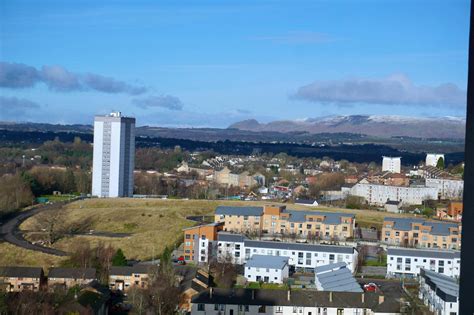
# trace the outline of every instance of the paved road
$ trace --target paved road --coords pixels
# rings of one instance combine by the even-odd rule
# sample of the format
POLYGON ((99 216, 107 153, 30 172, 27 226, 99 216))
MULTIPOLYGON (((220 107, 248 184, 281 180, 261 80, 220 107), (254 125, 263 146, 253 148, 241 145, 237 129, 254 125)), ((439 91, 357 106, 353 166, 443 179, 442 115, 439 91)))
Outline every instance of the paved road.
POLYGON ((10 243, 23 248, 31 250, 38 251, 49 254, 59 256, 65 256, 68 254, 65 252, 57 249, 41 246, 42 245, 33 244, 25 240, 19 228, 20 224, 28 218, 42 211, 55 208, 64 205, 64 203, 56 203, 48 205, 41 206, 37 206, 25 211, 20 212, 15 216, 9 219, 0 226, 0 238, 10 243))

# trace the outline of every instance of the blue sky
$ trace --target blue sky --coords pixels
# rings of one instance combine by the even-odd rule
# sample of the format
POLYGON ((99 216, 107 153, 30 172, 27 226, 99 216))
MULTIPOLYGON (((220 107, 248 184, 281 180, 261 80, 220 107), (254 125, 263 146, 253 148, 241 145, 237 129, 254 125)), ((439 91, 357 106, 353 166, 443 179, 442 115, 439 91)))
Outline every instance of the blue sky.
POLYGON ((334 115, 365 114, 425 116, 464 116, 467 75, 467 58, 469 15, 469 1, 379 1, 165 1, 20 1, 5 0, 0 3, 0 120, 33 121, 60 123, 91 123, 93 115, 118 110, 137 117, 138 125, 226 127, 234 122, 250 118, 265 122, 273 120, 296 119, 334 115))

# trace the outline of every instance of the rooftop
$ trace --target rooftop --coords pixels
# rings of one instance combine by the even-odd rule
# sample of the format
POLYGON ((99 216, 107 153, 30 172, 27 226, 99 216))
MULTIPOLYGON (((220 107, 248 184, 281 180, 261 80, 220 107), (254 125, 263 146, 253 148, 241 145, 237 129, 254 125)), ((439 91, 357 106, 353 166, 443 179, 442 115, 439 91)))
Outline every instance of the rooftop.
POLYGON ((288 264, 289 258, 287 257, 277 256, 257 255, 253 255, 247 262, 245 266, 247 267, 260 268, 282 269, 286 265, 288 264))
POLYGON ((277 242, 271 241, 244 240, 245 246, 246 247, 267 248, 285 250, 297 250, 306 251, 321 252, 340 253, 353 254, 355 249, 353 247, 349 247, 332 245, 323 245, 315 244, 297 243, 277 242))
POLYGON ((94 268, 53 268, 49 269, 48 277, 51 278, 64 278, 85 279, 95 279, 96 277, 96 269, 94 268))
POLYGON ((325 265, 315 268, 315 281, 317 285, 319 290, 324 291, 347 292, 363 292, 362 288, 355 279, 352 274, 350 270, 345 267, 348 266, 344 263, 335 263, 333 264, 325 265))
MULTIPOLYGON (((346 217, 355 218, 355 214, 343 213, 330 212, 314 211, 302 211, 296 210, 284 209, 281 213, 289 213, 289 222, 306 222, 306 215, 317 216, 322 216, 325 218, 321 221, 326 224, 341 224, 341 217, 346 217)), ((249 216, 262 216, 264 212, 264 207, 254 207, 220 206, 216 208, 215 213, 217 215, 226 215, 249 216)))
POLYGON ((41 267, 32 267, 2 266, 4 267, 0 267, 0 276, 6 277, 33 278, 39 278, 43 275, 43 271, 41 267))
POLYGON ((210 290, 204 291, 192 298, 192 303, 237 305, 298 306, 312 307, 319 306, 324 307, 365 308, 388 313, 398 313, 400 310, 400 305, 385 301, 381 303, 380 295, 376 293, 336 292, 301 290, 289 292, 285 290, 264 290, 242 289, 225 289, 215 288, 210 295, 210 290))
POLYGON ((456 258, 460 258, 460 251, 441 250, 431 249, 406 248, 392 247, 388 247, 387 250, 387 255, 404 256, 420 257, 435 258, 452 259, 456 258))
POLYGON ((112 275, 121 275, 125 276, 130 275, 134 273, 141 274, 148 274, 150 270, 151 267, 149 265, 137 264, 133 266, 111 266, 109 274, 112 275))
POLYGON ((424 219, 418 218, 405 218, 385 217, 384 221, 394 221, 393 229, 399 230, 408 231, 412 230, 412 223, 418 223, 424 226, 431 226, 431 234, 436 235, 450 235, 449 228, 458 228, 459 226, 458 224, 454 223, 428 221, 424 219))
POLYGON ((422 268, 420 274, 425 280, 425 282, 429 285, 432 290, 436 291, 436 294, 442 298, 445 301, 455 302, 459 295, 459 285, 455 279, 426 269, 422 268))

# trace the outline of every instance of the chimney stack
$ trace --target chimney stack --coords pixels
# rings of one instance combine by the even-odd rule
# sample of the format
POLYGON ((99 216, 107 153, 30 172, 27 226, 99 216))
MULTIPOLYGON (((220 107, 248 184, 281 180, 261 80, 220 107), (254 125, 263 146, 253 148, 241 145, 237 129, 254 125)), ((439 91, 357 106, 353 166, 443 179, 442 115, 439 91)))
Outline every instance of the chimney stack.
POLYGON ((213 295, 213 287, 211 287, 210 290, 210 299, 212 299, 213 295))
POLYGON ((290 301, 291 299, 291 292, 289 289, 287 292, 287 300, 290 301))
POLYGON ((332 304, 333 299, 333 295, 332 297, 333 293, 331 290, 329 293, 329 302, 331 302, 332 304))
POLYGON ((365 303, 365 295, 366 294, 362 293, 361 298, 362 303, 365 303))
POLYGON ((255 290, 252 290, 252 300, 256 299, 255 298, 255 290))
POLYGON ((382 295, 380 295, 378 300, 380 305, 381 304, 384 302, 384 296, 382 295))

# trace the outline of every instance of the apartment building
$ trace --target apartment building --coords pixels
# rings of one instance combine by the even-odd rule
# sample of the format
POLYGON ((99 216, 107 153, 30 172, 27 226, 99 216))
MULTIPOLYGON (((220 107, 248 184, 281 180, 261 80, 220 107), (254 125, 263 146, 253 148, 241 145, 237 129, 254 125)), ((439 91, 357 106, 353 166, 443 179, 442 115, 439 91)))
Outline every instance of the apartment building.
POLYGON ((387 200, 399 201, 404 205, 420 205, 426 200, 438 200, 438 190, 436 187, 416 186, 404 186, 384 185, 376 183, 373 183, 366 179, 362 179, 350 189, 350 194, 364 198, 369 205, 384 206, 387 200))
POLYGON ((245 171, 239 174, 233 173, 228 167, 224 167, 222 170, 214 172, 214 180, 217 184, 238 187, 245 188, 243 187, 261 186, 265 186, 265 176, 259 173, 252 174, 251 176, 249 172, 245 171))
POLYGON ((420 275, 420 282, 419 297, 429 309, 432 313, 439 315, 455 315, 459 314, 459 285, 456 280, 426 269, 422 269, 420 275))
POLYGON ((414 278, 419 276, 422 269, 428 270, 450 277, 454 277, 456 278, 460 276, 460 251, 443 250, 423 249, 399 248, 389 247, 387 250, 387 278, 402 277, 414 278))
POLYGON ((461 199, 463 195, 464 181, 458 178, 425 178, 425 185, 428 187, 436 188, 438 193, 438 197, 442 199, 461 199))
POLYGON ((96 116, 94 121, 93 160, 92 185, 92 195, 100 197, 129 197, 133 196, 134 180, 135 150, 135 118, 122 116, 120 112, 113 112, 109 115, 103 116, 96 116))
POLYGON ((296 314, 307 315, 327 315, 356 314, 360 315, 389 314, 400 314, 400 303, 391 299, 385 299, 383 295, 376 293, 367 293, 320 291, 312 291, 300 290, 296 291, 274 290, 234 289, 216 289, 212 288, 192 298, 191 315, 236 315, 240 314, 257 315, 273 314, 292 315, 296 314))
POLYGON ((401 169, 401 157, 391 157, 383 156, 382 163, 382 171, 387 171, 393 173, 400 173, 401 169))
POLYGON ((224 232, 219 232, 218 237, 217 256, 219 260, 225 260, 230 261, 236 264, 244 264, 255 255, 279 256, 289 258, 288 263, 296 269, 311 272, 318 266, 325 265, 337 262, 345 262, 348 269, 352 272, 356 272, 358 252, 354 247, 327 245, 319 245, 303 243, 294 243, 267 241, 251 240, 241 235, 224 232))
POLYGON ((452 223, 429 221, 419 218, 405 218, 385 217, 383 224, 381 238, 382 242, 389 244, 401 246, 409 246, 421 248, 461 249, 461 236, 462 226, 456 223, 452 223))
POLYGON ((41 287, 45 284, 46 280, 44 276, 44 270, 40 267, 11 267, 8 266, 4 267, 0 267, 0 288, 8 292, 18 292, 26 290, 39 291, 41 287))
POLYGON ((355 214, 312 211, 299 211, 286 209, 286 206, 272 205, 266 205, 262 207, 238 207, 220 206, 216 208, 215 215, 215 222, 223 222, 225 231, 241 233, 272 234, 289 235, 294 234, 302 237, 313 236, 317 238, 328 239, 334 238, 342 240, 354 236, 355 220, 355 214))
POLYGON ((211 257, 215 256, 214 252, 217 239, 217 233, 223 229, 224 224, 220 222, 196 226, 184 229, 184 255, 185 261, 192 261, 196 263, 208 263, 211 257))
POLYGON ((114 266, 110 268, 109 275, 109 286, 111 290, 116 290, 125 292, 134 287, 141 288, 145 288, 148 286, 150 266, 146 265, 136 265, 132 266, 114 266))
POLYGON ((62 286, 66 288, 72 288, 70 287, 85 285, 97 279, 96 276, 96 268, 64 268, 54 267, 49 269, 48 278, 48 286, 52 287, 57 286, 62 286))

